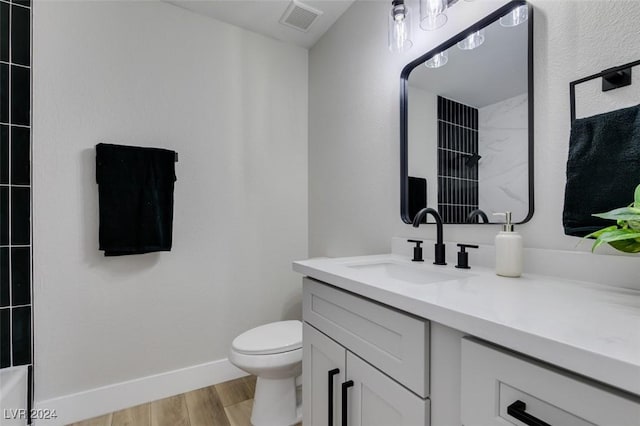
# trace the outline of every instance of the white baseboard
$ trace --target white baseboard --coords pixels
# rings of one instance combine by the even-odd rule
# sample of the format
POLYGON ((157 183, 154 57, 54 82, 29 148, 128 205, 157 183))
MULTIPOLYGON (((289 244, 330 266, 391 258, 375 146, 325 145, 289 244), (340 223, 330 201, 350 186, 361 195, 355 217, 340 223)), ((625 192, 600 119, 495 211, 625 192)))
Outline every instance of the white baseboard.
POLYGON ((35 402, 35 409, 44 410, 54 410, 58 418, 46 420, 35 420, 34 424, 38 426, 53 426, 63 425, 98 416, 126 408, 175 395, 241 377, 248 374, 234 366, 226 358, 215 361, 106 386, 47 400, 35 402))

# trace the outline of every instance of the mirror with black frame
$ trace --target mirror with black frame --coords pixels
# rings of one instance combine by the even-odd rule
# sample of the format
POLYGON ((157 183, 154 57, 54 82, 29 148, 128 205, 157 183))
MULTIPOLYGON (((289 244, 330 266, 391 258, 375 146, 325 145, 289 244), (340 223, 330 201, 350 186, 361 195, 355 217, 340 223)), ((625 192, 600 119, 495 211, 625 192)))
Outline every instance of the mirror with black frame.
POLYGON ((532 8, 524 1, 512 1, 435 49, 408 64, 403 70, 401 78, 401 216, 404 222, 411 223, 414 216, 423 206, 436 208, 446 224, 495 223, 505 220, 492 214, 511 211, 514 223, 527 222, 533 214, 533 171, 532 8))

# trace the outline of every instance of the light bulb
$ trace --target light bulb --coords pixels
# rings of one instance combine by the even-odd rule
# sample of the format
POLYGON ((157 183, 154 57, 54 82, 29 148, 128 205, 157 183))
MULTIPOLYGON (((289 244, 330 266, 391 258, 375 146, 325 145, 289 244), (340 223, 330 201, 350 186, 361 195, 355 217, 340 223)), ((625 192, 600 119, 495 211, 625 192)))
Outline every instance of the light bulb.
POLYGON ((410 9, 405 5, 403 0, 393 0, 388 22, 388 43, 389 49, 393 52, 399 52, 408 50, 412 46, 411 35, 411 28, 410 9))
POLYGON ((447 0, 420 0, 420 27, 425 30, 430 31, 442 27, 447 21, 447 16, 445 13, 448 4, 447 0))
POLYGON ((502 17, 500 19, 500 24, 504 27, 513 27, 521 24, 528 20, 528 5, 523 5, 515 8, 502 17))
POLYGON ((484 43, 485 39, 484 28, 478 31, 471 34, 463 40, 457 43, 458 47, 463 50, 471 50, 476 48, 480 46, 484 43))
POLYGON ((439 68, 445 65, 448 61, 448 53, 445 51, 437 54, 432 57, 425 62, 425 66, 428 68, 433 68, 431 69, 439 68))

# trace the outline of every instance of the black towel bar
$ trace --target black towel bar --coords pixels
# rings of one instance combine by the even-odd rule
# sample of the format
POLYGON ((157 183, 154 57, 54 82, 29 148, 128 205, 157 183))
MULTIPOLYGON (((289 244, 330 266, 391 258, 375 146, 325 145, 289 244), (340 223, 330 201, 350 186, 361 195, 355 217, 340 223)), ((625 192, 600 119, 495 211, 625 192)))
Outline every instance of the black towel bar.
POLYGON ((602 78, 602 91, 608 91, 627 86, 632 84, 631 78, 632 74, 632 67, 640 65, 640 60, 604 70, 596 74, 570 82, 570 101, 571 123, 575 122, 576 116, 575 86, 579 84, 599 78, 602 78))

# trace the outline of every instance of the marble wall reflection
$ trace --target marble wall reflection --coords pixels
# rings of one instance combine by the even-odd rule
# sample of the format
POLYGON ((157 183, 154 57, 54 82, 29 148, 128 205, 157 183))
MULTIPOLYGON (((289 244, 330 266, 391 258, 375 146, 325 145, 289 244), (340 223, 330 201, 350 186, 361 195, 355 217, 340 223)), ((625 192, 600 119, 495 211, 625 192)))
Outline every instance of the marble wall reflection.
POLYGON ((519 222, 525 219, 529 209, 528 192, 528 94, 522 94, 479 109, 479 152, 482 157, 479 163, 479 208, 486 212, 492 222, 497 219, 491 217, 492 213, 508 211, 513 212, 513 222, 519 222))

